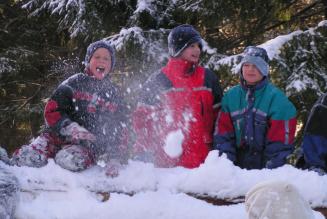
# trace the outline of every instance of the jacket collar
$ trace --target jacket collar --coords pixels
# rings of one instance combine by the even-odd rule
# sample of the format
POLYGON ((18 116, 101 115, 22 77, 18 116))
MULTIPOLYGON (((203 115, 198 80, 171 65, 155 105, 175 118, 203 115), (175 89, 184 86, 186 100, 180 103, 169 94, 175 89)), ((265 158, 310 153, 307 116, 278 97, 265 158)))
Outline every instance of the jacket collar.
POLYGON ((168 74, 173 74, 174 76, 185 77, 190 77, 194 73, 195 69, 197 66, 197 64, 178 58, 170 58, 166 66, 162 68, 162 71, 168 74))
POLYGON ((264 77, 263 80, 262 80, 258 83, 255 85, 247 85, 245 80, 244 80, 242 76, 241 77, 241 87, 245 90, 251 90, 255 91, 259 90, 265 86, 268 82, 269 81, 267 77, 264 77))

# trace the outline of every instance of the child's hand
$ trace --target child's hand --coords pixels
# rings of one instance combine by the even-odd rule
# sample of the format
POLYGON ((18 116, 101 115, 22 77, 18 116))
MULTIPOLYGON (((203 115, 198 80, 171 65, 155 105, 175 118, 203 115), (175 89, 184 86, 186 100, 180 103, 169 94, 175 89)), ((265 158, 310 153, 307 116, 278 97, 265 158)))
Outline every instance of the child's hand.
POLYGON ((106 175, 113 178, 118 176, 119 174, 119 172, 122 168, 122 166, 118 160, 113 159, 109 161, 106 165, 106 175))
POLYGON ((69 137, 73 141, 85 140, 94 142, 96 139, 96 137, 91 133, 83 127, 78 124, 79 123, 73 122, 67 126, 62 128, 60 131, 60 133, 61 135, 69 137))

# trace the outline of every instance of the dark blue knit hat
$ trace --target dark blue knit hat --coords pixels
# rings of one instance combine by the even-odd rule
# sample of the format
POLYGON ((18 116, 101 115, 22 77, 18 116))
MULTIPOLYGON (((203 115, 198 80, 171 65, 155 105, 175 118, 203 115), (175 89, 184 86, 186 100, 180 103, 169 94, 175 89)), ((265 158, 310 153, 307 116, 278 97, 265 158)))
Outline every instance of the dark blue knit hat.
POLYGON ((176 57, 186 48, 193 43, 199 43, 199 44, 202 51, 202 39, 198 31, 195 30, 193 26, 187 24, 183 24, 172 29, 168 37, 168 47, 170 56, 175 57, 176 57))
POLYGON ((263 76, 268 76, 269 70, 269 63, 268 65, 269 59, 266 50, 263 48, 258 47, 254 46, 250 46, 246 47, 243 53, 244 55, 240 64, 241 66, 240 70, 242 70, 242 67, 244 63, 250 63, 255 65, 263 76))
POLYGON ((84 64, 86 68, 88 67, 90 60, 92 57, 95 51, 100 48, 104 48, 108 50, 110 55, 111 55, 111 66, 110 71, 112 71, 114 67, 115 63, 115 52, 114 48, 110 45, 109 41, 100 40, 92 43, 88 46, 87 51, 85 57, 84 64))

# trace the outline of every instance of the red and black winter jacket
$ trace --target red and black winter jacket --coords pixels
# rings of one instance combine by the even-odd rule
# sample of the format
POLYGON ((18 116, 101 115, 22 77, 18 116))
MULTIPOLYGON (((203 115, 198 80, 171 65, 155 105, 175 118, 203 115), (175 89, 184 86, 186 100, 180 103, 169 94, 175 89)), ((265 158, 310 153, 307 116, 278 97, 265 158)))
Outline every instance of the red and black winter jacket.
POLYGON ((122 137, 122 132, 126 118, 126 112, 125 105, 117 87, 111 83, 109 76, 102 80, 99 80, 85 74, 81 73, 72 76, 60 84, 46 104, 44 115, 48 130, 58 136, 63 138, 65 137, 60 135, 60 129, 68 125, 73 122, 77 122, 81 126, 85 128, 90 132, 96 136, 96 147, 108 150, 113 155, 118 153, 117 147, 120 145, 122 137))
POLYGON ((214 125, 222 95, 222 93, 217 76, 208 69, 194 65, 181 59, 173 59, 173 57, 163 69, 159 72, 151 76, 144 86, 140 98, 137 108, 133 115, 133 125, 137 137, 134 149, 141 155, 143 151, 148 161, 149 158, 158 166, 164 167, 177 166, 183 166, 189 168, 198 167, 205 159, 212 146, 214 125), (181 145, 182 147, 182 154, 178 157, 168 156, 163 149, 169 133, 181 130, 183 137, 181 145))

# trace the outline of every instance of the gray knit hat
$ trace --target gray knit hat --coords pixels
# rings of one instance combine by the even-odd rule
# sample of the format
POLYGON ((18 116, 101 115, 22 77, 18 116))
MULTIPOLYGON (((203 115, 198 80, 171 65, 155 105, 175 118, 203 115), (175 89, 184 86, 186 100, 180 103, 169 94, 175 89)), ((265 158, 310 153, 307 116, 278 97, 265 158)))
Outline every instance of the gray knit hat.
POLYGON ((85 57, 84 64, 86 68, 88 67, 90 60, 92 57, 95 51, 99 48, 104 48, 108 50, 110 55, 111 55, 111 66, 110 71, 112 71, 114 67, 115 63, 115 51, 113 47, 112 47, 108 41, 107 41, 102 40, 91 43, 88 47, 87 50, 85 57))
POLYGON ((240 71, 242 71, 242 67, 244 63, 250 63, 255 65, 263 76, 268 76, 269 70, 269 63, 268 65, 269 59, 266 50, 263 48, 258 47, 254 46, 250 46, 246 47, 243 53, 243 55, 244 55, 240 64, 240 71))

